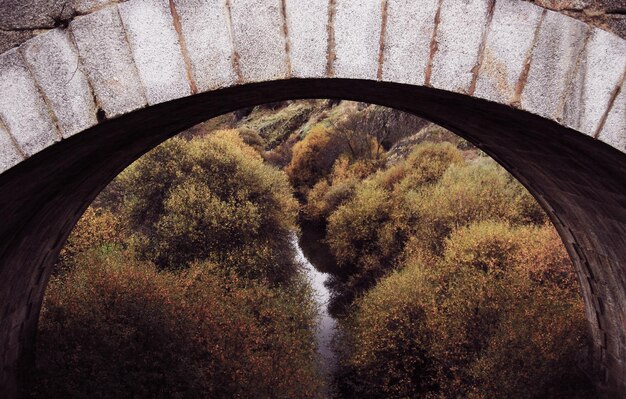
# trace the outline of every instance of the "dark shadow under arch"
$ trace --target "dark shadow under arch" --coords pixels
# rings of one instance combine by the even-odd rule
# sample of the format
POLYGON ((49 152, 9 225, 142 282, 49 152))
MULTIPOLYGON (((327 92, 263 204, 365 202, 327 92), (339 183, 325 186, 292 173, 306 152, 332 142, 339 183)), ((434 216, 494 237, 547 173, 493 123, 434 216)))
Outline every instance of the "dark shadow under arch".
POLYGON ((560 234, 573 260, 580 280, 593 342, 598 384, 607 397, 623 397, 626 393, 626 237, 626 155, 601 142, 542 118, 513 108, 466 96, 423 87, 360 80, 326 79, 301 80, 293 79, 240 86, 197 95, 146 108, 103 123, 52 146, 0 175, 0 397, 16 397, 26 382, 33 359, 35 333, 45 287, 59 251, 77 220, 95 197, 119 172, 144 153, 173 135, 207 119, 242 108, 277 101, 307 98, 337 98, 378 104, 412 113, 439 124, 471 142, 494 158, 525 185, 547 211, 560 234))

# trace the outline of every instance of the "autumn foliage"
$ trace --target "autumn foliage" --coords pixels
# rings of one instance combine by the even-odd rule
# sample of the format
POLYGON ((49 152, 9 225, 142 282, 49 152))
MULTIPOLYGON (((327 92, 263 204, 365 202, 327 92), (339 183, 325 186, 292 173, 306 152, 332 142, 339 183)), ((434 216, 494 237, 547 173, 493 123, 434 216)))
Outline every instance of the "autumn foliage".
POLYGON ((39 327, 37 368, 31 393, 33 397, 146 398, 320 398, 324 377, 320 371, 314 334, 317 309, 310 290, 294 257, 292 241, 296 228, 297 203, 284 173, 264 163, 258 151, 245 143, 237 131, 224 131, 189 139, 177 138, 168 141, 133 164, 106 189, 94 206, 85 212, 63 250, 56 273, 49 284, 39 327))
POLYGON ((585 316, 576 275, 558 234, 528 191, 494 161, 452 133, 414 117, 377 106, 351 103, 342 108, 330 101, 316 117, 315 101, 303 103, 278 103, 254 109, 228 119, 245 121, 239 127, 170 139, 134 163, 111 184, 81 219, 63 250, 43 307, 38 340, 38 365, 32 397, 235 398, 323 398, 329 395, 327 376, 320 370, 315 331, 318 316, 313 294, 295 257, 294 238, 300 229, 314 231, 320 253, 328 253, 324 271, 330 271, 331 310, 338 320, 334 388, 344 398, 590 399, 595 395, 587 373, 589 357, 585 316))
POLYGON ((116 183, 124 190, 123 213, 133 233, 131 238, 133 246, 142 259, 148 260, 165 269, 177 269, 199 260, 208 260, 252 278, 283 282, 292 277, 295 271, 290 237, 296 228, 297 203, 284 173, 264 163, 258 152, 243 142, 237 131, 221 131, 205 137, 188 140, 176 138, 169 140, 136 162, 121 175, 116 183))
POLYGON ((225 272, 216 265, 201 263, 183 271, 162 272, 150 264, 134 260, 123 251, 87 258, 70 273, 51 279, 39 329, 37 380, 32 393, 35 398, 65 397, 118 398, 269 398, 318 397, 321 380, 315 361, 314 323, 316 310, 308 298, 306 285, 293 286, 290 290, 278 290, 225 272))

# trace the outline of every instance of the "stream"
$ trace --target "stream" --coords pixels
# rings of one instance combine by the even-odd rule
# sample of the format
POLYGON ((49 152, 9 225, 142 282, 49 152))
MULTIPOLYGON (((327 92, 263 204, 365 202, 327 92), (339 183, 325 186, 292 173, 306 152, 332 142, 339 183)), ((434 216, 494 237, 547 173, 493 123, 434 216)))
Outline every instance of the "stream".
POLYGON ((294 239, 294 243, 297 253, 297 260, 301 262, 304 266, 307 276, 310 280, 314 295, 320 311, 320 316, 316 333, 316 337, 318 345, 318 351, 322 361, 322 366, 326 373, 330 373, 334 370, 336 363, 335 353, 332 348, 332 339, 335 332, 336 321, 329 313, 328 308, 328 304, 330 300, 330 293, 325 283, 329 275, 318 270, 314 264, 305 255, 303 249, 307 250, 305 241, 306 233, 300 240, 294 239))

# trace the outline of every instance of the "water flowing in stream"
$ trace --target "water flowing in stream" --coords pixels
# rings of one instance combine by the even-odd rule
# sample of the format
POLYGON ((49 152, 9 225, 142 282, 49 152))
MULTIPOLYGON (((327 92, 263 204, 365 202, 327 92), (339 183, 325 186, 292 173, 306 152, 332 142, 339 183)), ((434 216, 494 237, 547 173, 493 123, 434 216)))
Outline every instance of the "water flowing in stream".
POLYGON ((328 308, 328 304, 330 300, 330 293, 328 289, 324 284, 328 277, 328 274, 320 272, 307 258, 304 254, 300 242, 295 238, 294 243, 297 253, 297 260, 304 265, 306 272, 312 286, 316 301, 320 309, 320 317, 318 321, 318 327, 316 335, 318 346, 318 351, 323 362, 322 366, 326 372, 332 372, 335 366, 336 361, 335 354, 332 348, 332 339, 335 332, 336 321, 329 313, 328 308))

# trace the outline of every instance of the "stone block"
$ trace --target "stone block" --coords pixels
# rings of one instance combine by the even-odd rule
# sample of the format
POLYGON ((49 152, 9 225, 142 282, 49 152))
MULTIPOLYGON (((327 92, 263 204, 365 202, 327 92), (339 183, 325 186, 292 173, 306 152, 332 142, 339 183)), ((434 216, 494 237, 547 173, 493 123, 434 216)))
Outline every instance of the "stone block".
POLYGON ((76 12, 80 14, 84 14, 92 12, 101 8, 107 5, 117 2, 117 0, 72 0, 72 6, 76 12))
POLYGON ((383 80, 401 83, 423 85, 425 78, 425 72, 431 52, 430 46, 432 39, 436 14, 439 2, 438 0, 427 0, 418 2, 411 0, 389 0, 388 4, 386 29, 384 41, 384 53, 383 80))
POLYGON ((527 61, 531 55, 536 31, 541 18, 542 10, 532 4, 515 0, 501 0, 496 2, 491 24, 486 41, 476 84, 474 96, 501 103, 508 104, 514 100, 517 86, 527 61))
POLYGON ((584 23, 551 11, 547 11, 541 27, 535 48, 534 48, 526 83, 521 95, 521 108, 528 111, 552 120, 560 120, 562 117, 566 92, 575 67, 576 61, 584 47, 585 39, 589 28, 584 23))
POLYGON ((230 6, 234 46, 239 58, 239 65, 241 74, 245 82, 255 82, 282 79, 288 77, 289 71, 283 20, 281 13, 281 5, 280 0, 230 0, 230 6))
POLYGON ((148 103, 152 105, 187 96, 191 94, 191 88, 177 33, 173 21, 169 6, 169 2, 165 0, 132 0, 118 5, 119 11, 124 25, 141 81, 144 86, 148 103))
POLYGON ((432 61, 432 70, 431 83, 433 87, 454 92, 465 93, 469 90, 473 77, 473 68, 477 65, 479 51, 487 21, 489 5, 489 0, 460 0, 456 1, 443 1, 440 12, 440 18, 436 38, 437 48, 432 61))
POLYGON ((22 50, 24 57, 44 94, 47 98, 57 118, 59 127, 64 137, 68 137, 97 124, 95 103, 86 77, 81 69, 78 54, 74 49, 65 31, 56 29, 36 37, 24 44, 22 50))
POLYGON ((23 160, 23 156, 16 147, 7 129, 0 123, 0 174, 14 166, 23 160))
POLYGON ((325 76, 327 63, 328 37, 329 0, 312 0, 302 1, 286 0, 286 14, 290 47, 290 55, 293 77, 304 78, 320 78, 325 76))
POLYGON ((610 104, 614 91, 620 83, 626 69, 626 41, 608 32, 598 29, 592 29, 585 51, 578 64, 571 85, 571 89, 565 104, 563 123, 567 126, 591 136, 595 135, 601 120, 610 104))
POLYGON ((54 25, 54 20, 60 16, 62 12, 65 15, 71 11, 70 5, 63 7, 67 1, 51 0, 3 0, 1 3, 0 22, 0 29, 5 30, 32 29, 52 28, 54 25))
POLYGON ((23 152, 29 156, 34 154, 49 146, 59 137, 49 109, 41 95, 32 76, 29 71, 23 58, 17 49, 12 49, 0 56, 0 119, 15 139, 23 152))
POLYGON ((110 7, 83 17, 78 17, 69 25, 76 43, 84 69, 94 91, 97 104, 105 113, 107 117, 115 117, 145 106, 146 98, 139 78, 119 15, 116 7, 110 7))
POLYGON ((181 26, 193 72, 194 79, 200 92, 232 85, 236 82, 237 77, 233 67, 233 51, 231 37, 229 29, 229 19, 223 0, 176 0, 175 6, 180 18, 181 26))
POLYGON ((612 146, 622 152, 626 153, 626 83, 622 83, 620 92, 616 98, 610 111, 607 116, 604 126, 599 134, 598 139, 612 146))
POLYGON ((368 79, 373 80, 377 79, 379 59, 380 39, 382 23, 382 2, 367 0, 336 0, 336 7, 334 24, 335 46, 336 57, 333 64, 334 74, 337 77, 355 79, 368 79))
POLYGON ((34 36, 34 31, 27 30, 11 31, 0 31, 0 54, 10 49, 19 45, 34 36))

